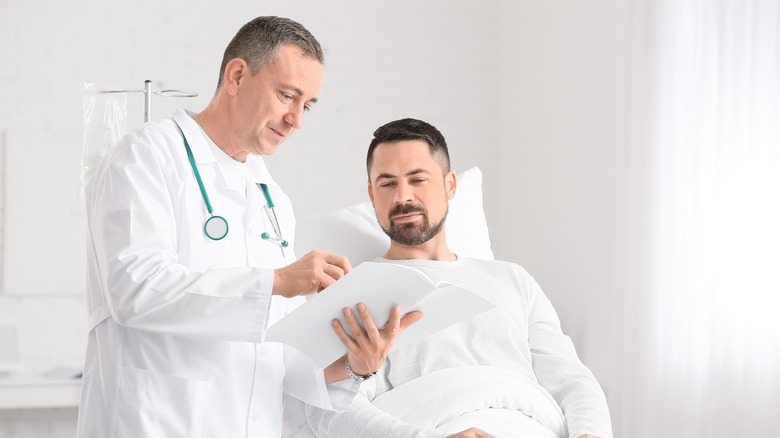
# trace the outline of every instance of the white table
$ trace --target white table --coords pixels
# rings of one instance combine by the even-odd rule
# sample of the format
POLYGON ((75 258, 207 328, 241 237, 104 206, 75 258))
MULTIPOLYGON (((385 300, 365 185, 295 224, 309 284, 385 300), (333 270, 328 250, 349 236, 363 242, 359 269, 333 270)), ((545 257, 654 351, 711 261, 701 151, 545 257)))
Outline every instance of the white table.
POLYGON ((65 407, 77 407, 79 403, 81 379, 59 379, 36 377, 9 376, 0 377, 0 409, 60 408, 65 407))

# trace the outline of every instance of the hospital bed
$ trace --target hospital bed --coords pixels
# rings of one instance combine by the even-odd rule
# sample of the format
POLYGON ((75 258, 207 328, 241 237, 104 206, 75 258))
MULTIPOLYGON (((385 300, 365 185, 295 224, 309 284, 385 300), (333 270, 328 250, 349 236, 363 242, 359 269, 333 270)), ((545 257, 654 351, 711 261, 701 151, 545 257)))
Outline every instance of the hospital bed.
MULTIPOLYGON (((536 383, 510 370, 490 367, 471 367, 445 370, 418 378, 381 395, 373 400, 374 405, 408 423, 426 426, 450 434, 478 425, 500 432, 498 436, 566 437, 564 418, 559 407, 548 393, 536 383)), ((372 205, 367 201, 326 214, 306 215, 297 218, 295 252, 300 256, 315 248, 347 255, 353 266, 383 256, 389 247, 389 240, 377 223, 372 205)), ((472 168, 458 174, 457 195, 450 202, 446 233, 448 245, 453 252, 465 258, 493 259, 488 228, 483 209, 482 188, 482 174, 478 168, 472 168)), ((315 436, 308 426, 301 406, 291 402, 286 408, 285 437, 308 438, 315 436)), ((370 391, 374 381, 363 382, 362 391, 370 391)))

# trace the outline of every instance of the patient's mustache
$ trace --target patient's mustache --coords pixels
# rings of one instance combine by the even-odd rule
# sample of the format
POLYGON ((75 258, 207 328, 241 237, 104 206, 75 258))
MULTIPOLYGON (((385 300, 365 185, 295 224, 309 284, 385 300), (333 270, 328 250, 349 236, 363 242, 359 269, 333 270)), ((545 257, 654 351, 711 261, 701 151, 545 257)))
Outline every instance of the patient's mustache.
POLYGON ((402 215, 419 212, 420 213, 427 214, 427 210, 421 205, 409 204, 399 204, 390 211, 389 216, 391 217, 399 215, 402 215))

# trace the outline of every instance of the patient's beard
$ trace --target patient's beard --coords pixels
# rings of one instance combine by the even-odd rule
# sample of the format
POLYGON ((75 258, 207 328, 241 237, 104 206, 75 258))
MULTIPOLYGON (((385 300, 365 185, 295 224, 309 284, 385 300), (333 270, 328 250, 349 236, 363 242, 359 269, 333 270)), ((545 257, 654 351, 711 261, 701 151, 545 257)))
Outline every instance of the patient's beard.
POLYGON ((385 228, 380 222, 381 229, 389 236, 391 240, 399 244, 407 246, 413 246, 423 244, 441 232, 447 216, 448 210, 446 211, 441 220, 434 224, 430 222, 427 210, 421 205, 404 204, 399 205, 389 212, 388 216, 391 217, 401 214, 407 214, 417 212, 422 213, 422 219, 417 222, 397 224, 391 218, 389 228, 385 228))

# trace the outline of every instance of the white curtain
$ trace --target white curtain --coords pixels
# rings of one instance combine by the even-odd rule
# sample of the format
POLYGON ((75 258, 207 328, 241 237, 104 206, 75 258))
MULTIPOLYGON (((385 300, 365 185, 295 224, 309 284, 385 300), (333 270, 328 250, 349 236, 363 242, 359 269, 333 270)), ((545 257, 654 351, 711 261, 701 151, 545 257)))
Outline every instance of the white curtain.
POLYGON ((777 437, 780 430, 780 29, 780 0, 649 0, 638 3, 634 23, 637 27, 632 98, 632 210, 629 223, 627 285, 632 296, 627 302, 625 376, 625 416, 619 429, 625 437, 777 437))

